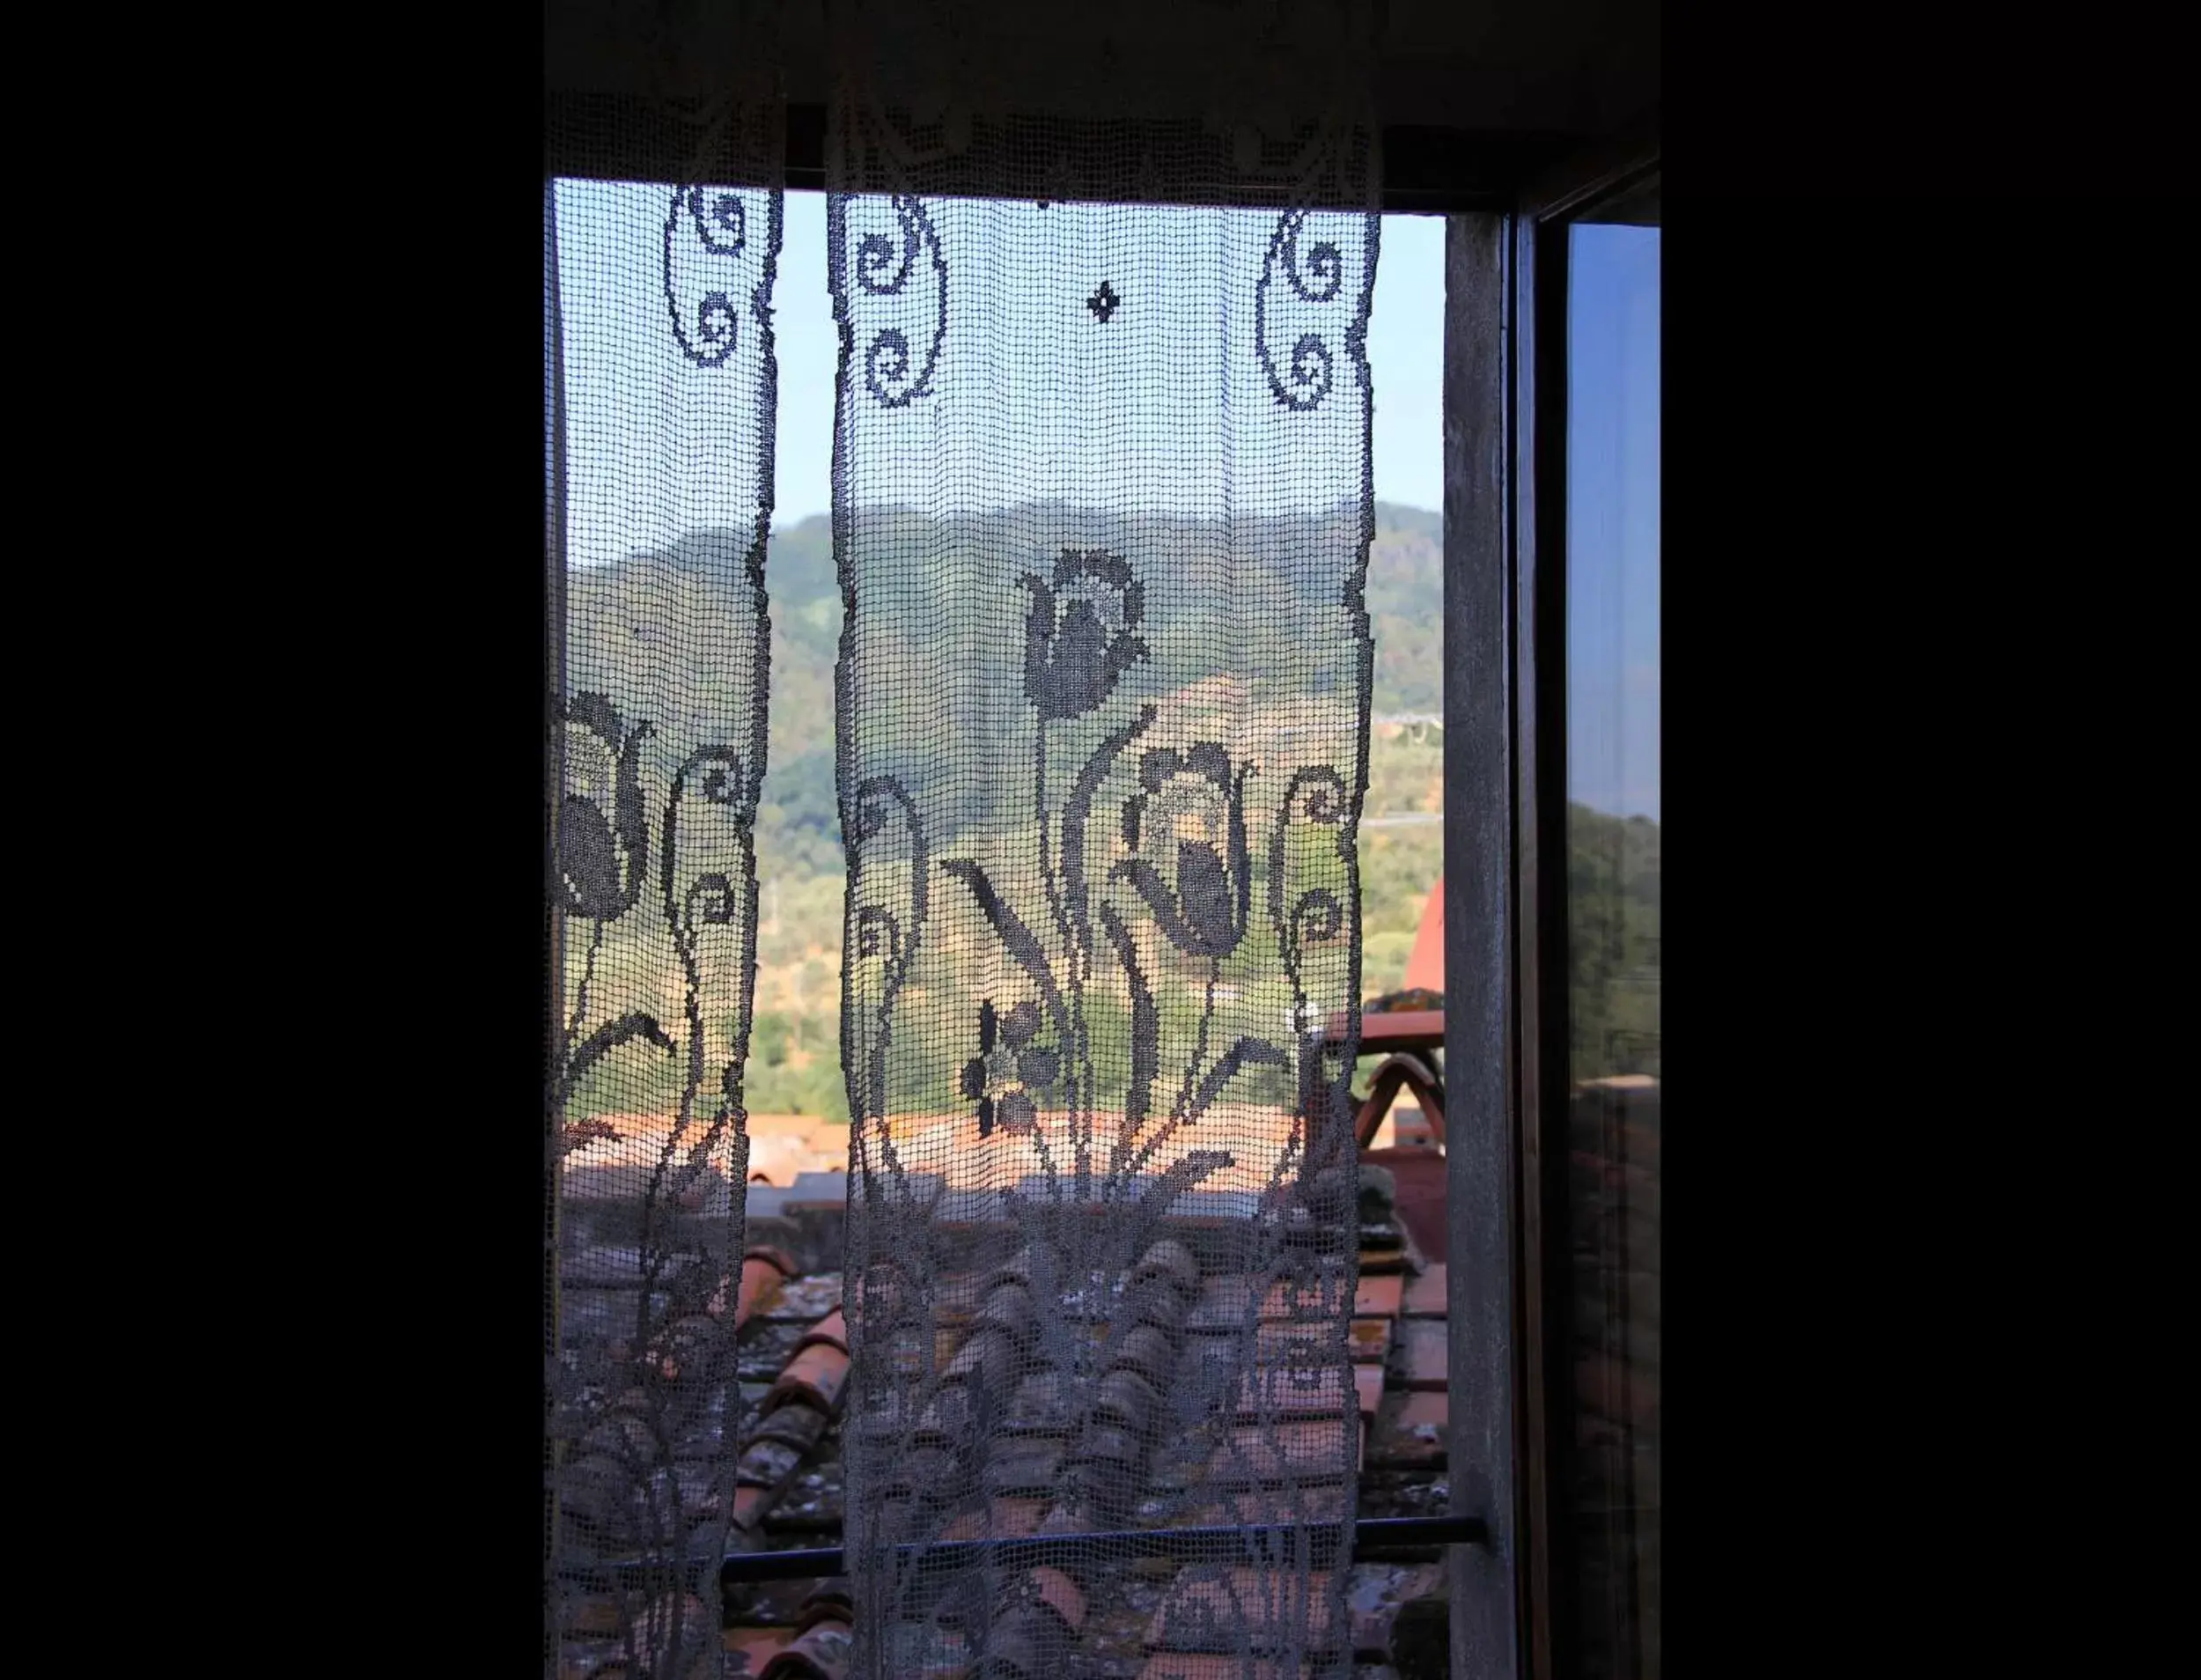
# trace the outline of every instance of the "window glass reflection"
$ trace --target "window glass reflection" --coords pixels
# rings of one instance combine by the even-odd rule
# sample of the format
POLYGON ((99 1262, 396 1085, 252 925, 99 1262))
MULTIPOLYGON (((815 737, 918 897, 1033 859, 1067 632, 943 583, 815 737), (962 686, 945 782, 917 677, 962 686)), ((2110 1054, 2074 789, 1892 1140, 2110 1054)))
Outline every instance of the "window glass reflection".
POLYGON ((1655 203, 1638 204, 1569 230, 1566 563, 1566 733, 1571 1298, 1573 1401, 1572 1477, 1558 1496, 1572 1505, 1572 1668, 1586 1680, 1653 1677, 1659 1673, 1660 1036, 1660 233, 1655 203))

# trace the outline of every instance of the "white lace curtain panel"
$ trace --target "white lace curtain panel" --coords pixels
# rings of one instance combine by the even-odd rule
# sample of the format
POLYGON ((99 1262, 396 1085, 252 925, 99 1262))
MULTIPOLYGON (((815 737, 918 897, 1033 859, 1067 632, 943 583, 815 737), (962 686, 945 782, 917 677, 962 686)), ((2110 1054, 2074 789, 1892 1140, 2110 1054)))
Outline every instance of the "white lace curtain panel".
MULTIPOLYGON (((545 195, 552 509, 548 580, 550 1021, 550 1295, 547 1336, 546 1664, 595 1678, 715 1675, 722 1665, 717 1569, 693 1565, 725 1553, 742 1441, 734 1348, 747 1152, 741 1088, 755 968, 757 895, 753 828, 765 765, 769 648, 763 565, 771 507, 776 378, 770 309, 784 208, 778 190, 715 186, 687 159, 667 160, 674 186, 561 181, 545 195), (585 475, 570 444, 577 431, 593 441, 585 475)), ((721 123, 701 154, 738 180, 769 179, 777 168, 777 125, 721 123)))
MULTIPOLYGON (((1349 1091, 1360 985, 1357 827, 1366 781, 1372 643, 1362 592, 1373 527, 1367 327, 1379 246, 1371 125, 1353 112, 1259 130, 1159 122, 1012 126, 953 109, 922 121, 865 102, 853 76, 831 119, 826 262, 841 348, 833 446, 833 548, 844 602, 835 723, 847 891, 841 1029, 850 1125, 845 1275, 851 1373, 842 1418, 857 1675, 1108 1673, 1128 1617, 1248 1676, 1349 1673, 1343 1571, 1318 1567, 1314 1533, 1352 1520, 1359 1425, 1346 1336, 1357 1264, 1349 1091), (1160 1564, 1143 1532, 1223 1530, 1160 1564)), ((742 1085, 756 946, 754 817, 766 789, 767 613, 776 387, 770 307, 782 222, 771 108, 718 117, 659 184, 564 181, 546 195, 552 999, 546 1660, 577 1676, 718 1673, 718 1582, 745 1440, 732 1348, 746 1168, 742 1085), (566 438, 584 424, 604 446, 579 485, 566 438)))

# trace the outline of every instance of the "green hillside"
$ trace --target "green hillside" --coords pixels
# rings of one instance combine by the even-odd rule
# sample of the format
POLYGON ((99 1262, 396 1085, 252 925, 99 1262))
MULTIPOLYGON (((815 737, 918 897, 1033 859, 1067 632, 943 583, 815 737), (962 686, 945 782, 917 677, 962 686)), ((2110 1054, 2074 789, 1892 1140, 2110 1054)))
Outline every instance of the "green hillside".
MULTIPOLYGON (((827 519, 819 516, 773 534, 765 563, 770 635, 769 766, 758 813, 759 971, 746 1097, 751 1111, 844 1114, 837 1017, 844 877, 835 783, 835 667, 843 614, 827 519)), ((739 680, 748 610, 738 589, 740 537, 704 531, 659 552, 572 574, 568 603, 569 683, 647 684, 651 705, 678 739, 681 718, 739 715, 739 704, 712 685, 739 680), (724 650, 696 645, 692 626, 718 624, 724 650)), ((1396 988, 1441 856, 1441 733, 1430 728, 1380 725, 1372 733, 1370 790, 1362 840, 1366 991, 1396 988)), ((1375 642, 1373 711, 1378 719, 1439 712, 1441 701, 1440 523, 1436 513, 1379 505, 1366 595, 1375 642)), ((1173 682, 1225 668, 1255 672, 1288 666, 1289 647, 1263 645, 1267 619, 1184 583, 1175 601, 1149 603, 1151 618, 1180 627, 1173 682)), ((913 554, 997 550, 1010 524, 1032 516, 1022 510, 939 526, 909 514, 874 514, 913 554)), ((1288 556, 1317 529, 1275 522, 1233 529, 1232 552, 1244 568, 1247 595, 1290 587, 1288 556)), ((1021 692, 973 692, 941 700, 986 726, 992 711, 1021 705, 1021 692)), ((1113 540, 1135 553, 1179 522, 1159 519, 1126 520, 1113 540)), ((935 570, 914 564, 886 580, 917 596, 942 586, 935 570)), ((1648 857, 1655 937, 1656 827, 1651 826, 1648 857)), ((1020 726, 1004 714, 1002 733, 1020 726)))

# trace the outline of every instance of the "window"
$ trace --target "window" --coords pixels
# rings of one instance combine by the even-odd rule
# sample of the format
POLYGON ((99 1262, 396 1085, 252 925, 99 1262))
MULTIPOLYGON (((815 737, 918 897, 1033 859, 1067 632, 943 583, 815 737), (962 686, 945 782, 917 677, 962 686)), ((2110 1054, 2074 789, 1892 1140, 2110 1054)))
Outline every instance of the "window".
MULTIPOLYGON (((1510 1606, 1521 1557, 1530 1625, 1464 1668, 1455 1673, 1638 1676, 1659 1671, 1659 241, 1657 195, 1639 188, 1558 210, 1386 221, 1385 278, 1404 277, 1406 247, 1424 245, 1423 342, 1434 338, 1437 232, 1448 243, 1444 361, 1377 343, 1376 542, 1366 605, 1378 622, 1369 809, 1365 819, 1366 995, 1408 984, 1427 928, 1423 900, 1440 863, 1481 862, 1491 898, 1453 897, 1452 1056, 1471 1146, 1440 1163, 1454 1278, 1415 1276, 1353 1328, 1401 1352, 1362 1396, 1362 1511, 1498 1514, 1507 1544, 1475 1559, 1510 1606), (1520 440, 1446 456, 1427 486, 1459 497, 1440 519, 1397 505, 1436 497, 1386 489, 1387 422, 1432 439, 1439 428, 1398 396, 1458 373, 1452 341, 1479 344, 1466 449, 1506 439, 1506 377, 1527 400, 1520 440), (1531 285, 1513 302, 1543 330, 1535 366, 1507 369, 1520 334, 1498 331, 1516 239, 1531 285), (1440 693, 1462 673, 1461 632, 1477 625, 1481 679, 1520 661, 1527 686, 1440 693), (1491 1072, 1496 1015, 1476 1006, 1497 998, 1517 1010, 1524 1069, 1491 1072), (1392 1507, 1374 1501, 1388 1427, 1435 1451, 1391 1477, 1392 1507), (1519 548, 1487 471, 1498 461, 1533 519, 1519 548), (1442 1423, 1445 1382, 1413 1362, 1451 1342, 1452 1426, 1442 1423), (1505 1364, 1518 1359, 1536 1374, 1525 1411, 1513 1411, 1505 1364), (1519 1170, 1540 1171, 1520 1226, 1511 1217, 1519 1170), (1512 1338, 1516 1279, 1534 1306, 1520 1347, 1512 1338), (1504 752, 1458 726, 1481 707, 1504 752), (1520 1507, 1530 1544, 1516 1551, 1506 1512, 1520 1507), (1529 1463, 1519 1501, 1503 1468, 1508 1461, 1529 1463), (1464 504, 1477 515, 1473 533, 1447 528, 1464 504), (1527 593, 1504 593, 1509 564, 1527 593)), ((833 340, 801 256, 822 244, 815 197, 790 193, 781 285, 777 517, 764 571, 772 590, 770 769, 757 793, 759 985, 748 1052, 752 1250, 722 1291, 749 1329, 742 1375, 791 1393, 820 1368, 845 1382, 849 1351, 839 1345, 839 1205, 794 1182, 846 1159, 837 1011, 843 880, 834 780, 831 656, 843 610, 824 508, 833 340), (755 1364, 766 1340, 785 1363, 755 1364), (818 370, 799 366, 807 331, 818 370)), ((568 655, 666 659, 667 626, 607 593, 613 556, 584 551, 600 452, 585 375, 562 372, 557 494, 575 523, 559 533, 568 655)), ((838 1511, 795 1494, 798 1452, 770 1491, 751 1480, 737 1518, 773 1545, 836 1531, 838 1511)), ((666 1097, 601 1079, 567 1093, 575 1147, 600 1146, 624 1112, 666 1097)), ((569 767, 589 798, 617 804, 617 757, 569 767)), ((615 356, 611 406, 644 388, 615 356)), ((592 217, 577 204, 568 238, 585 260, 592 217)), ((576 301, 566 330, 587 342, 589 305, 576 301)), ((685 524, 720 525, 722 509, 680 509, 685 524)), ((1377 335, 1402 321, 1388 296, 1373 318, 1377 335)), ((1102 326, 1122 304, 1111 284, 1092 313, 1102 326)), ((674 975, 634 961, 636 986, 674 975)))
MULTIPOLYGON (((563 784, 558 880, 567 888, 562 939, 553 941, 561 1027, 556 1352, 574 1356, 559 1438, 568 1445, 559 1520, 571 1531, 569 1653, 608 1662, 640 1643, 678 1655, 719 1633, 796 1641, 784 1597, 742 1587, 721 1603, 668 1595, 626 1607, 596 1588, 619 1570, 665 1581, 676 1566, 661 1555, 685 1536, 711 1545, 784 1547, 838 1536, 843 1482, 806 1485, 857 1432, 842 1428, 844 1389, 858 1393, 865 1350, 840 1309, 845 1188, 803 1181, 831 1176, 849 1160, 848 1110, 840 1080, 841 1023, 835 1019, 846 900, 834 755, 847 718, 836 718, 833 657, 843 627, 843 600, 825 511, 837 410, 830 397, 842 344, 824 304, 821 254, 828 234, 818 198, 791 194, 784 203, 633 181, 570 180, 556 183, 548 204, 554 244, 554 621, 567 737, 556 770, 563 784), (737 1149, 717 1121, 702 1182, 660 1195, 658 1162, 680 1159, 696 1124, 696 1060, 689 1043, 724 1051, 746 1077, 746 1149, 737 1149), (756 969, 750 998, 705 984, 692 960, 696 928, 737 926, 752 916, 756 969), (753 860, 697 825, 683 788, 714 808, 749 802, 755 813, 753 860), (700 831, 713 849, 701 865, 710 873, 662 904, 641 888, 648 880, 678 881, 700 831), (650 1419, 646 1448, 669 1467, 660 1481, 636 1476, 626 1418, 650 1419), (746 1209, 745 1253, 712 1248, 705 1224, 746 1209), (775 269, 735 269, 732 286, 707 264, 755 261, 768 206, 775 269), (715 741, 719 720, 732 718, 742 732, 739 784, 715 741), (678 1498, 669 1544, 638 1494, 668 1491, 678 1498), (684 1251, 677 1289, 660 1286, 655 1257, 677 1238, 684 1251), (740 330, 764 314, 774 322, 772 380, 761 365, 758 335, 740 330)), ((1340 968, 1339 980, 1394 989, 1408 968, 1434 880, 1443 832, 1435 609, 1441 593, 1436 369, 1419 353, 1441 323, 1443 222, 1394 219, 1381 325, 1371 334, 1373 358, 1393 369, 1376 461, 1365 477, 1366 420, 1341 423, 1345 447, 1306 446, 1254 488, 1277 491, 1268 548, 1235 539, 1258 496, 1240 490, 1218 516, 1159 501, 1137 481, 1116 478, 1129 505, 1073 510, 1108 545, 1148 559, 1178 526, 1197 527, 1177 545, 1222 556, 1283 603, 1268 620, 1161 568, 1145 601, 1152 636, 1174 630, 1172 600, 1215 622, 1192 654, 1214 658, 1227 685, 1240 671, 1283 673, 1248 730, 1292 753, 1299 738, 1350 714, 1372 618, 1380 661, 1373 679, 1383 724, 1370 749, 1374 818, 1366 879, 1356 884, 1388 938, 1375 969, 1340 968), (1297 704, 1314 637, 1277 631, 1284 609, 1320 626, 1336 622, 1330 652, 1344 681, 1303 686, 1324 703, 1297 704), (1307 468, 1343 462, 1353 468, 1347 490, 1378 495, 1368 525, 1338 519, 1328 493, 1335 487, 1307 468), (1366 590, 1344 588, 1360 543, 1373 534, 1366 590), (1255 575, 1253 556, 1274 552, 1278 568, 1255 575), (1293 565, 1310 586, 1285 599, 1293 565)), ((1368 1288, 1315 1296, 1313 1304, 1336 1319, 1351 1315, 1353 1337, 1253 1335, 1271 1278, 1262 1259, 1215 1245, 1205 1271, 1182 1246, 1169 1251, 1184 1267, 1155 1277, 1186 1322, 1126 1291, 1137 1311, 1157 1313, 1164 1344, 1140 1356, 1167 1362, 1110 1387, 1108 1404, 1128 1414, 1193 1397, 1186 1428, 1152 1426, 1145 1418, 1072 1432, 1038 1390, 1013 1369, 988 1373, 990 1406, 997 1397, 1025 1408, 1015 1428, 974 1426, 988 1449, 985 1504, 972 1507, 1005 1526, 1045 1514, 990 1499, 1053 1499, 1064 1455, 1123 1445, 1122 1513, 1096 1500, 1099 1532, 1120 1531, 1134 1517, 1167 1539, 1206 1529, 1204 1568, 1226 1553, 1214 1529, 1321 1527, 1343 1506, 1346 1476, 1365 1470, 1359 1516, 1394 1524, 1442 1515, 1444 1352, 1442 1274, 1429 1275, 1388 1209, 1361 1201, 1357 1223, 1368 1288), (1328 1384, 1247 1380, 1235 1360, 1287 1358, 1340 1379, 1328 1384), (1054 1453, 992 1451, 1052 1442, 1054 1453), (1290 1441, 1295 1457, 1277 1459, 1277 1442, 1290 1441)), ((1033 1092, 1056 1086, 1067 1054, 1034 1035, 1037 1007, 979 1006, 976 1054, 919 1067, 912 1101, 862 1109, 881 1132, 940 1133, 936 1159, 960 1170, 980 1153, 946 1135, 966 1116, 939 1106, 959 1087, 983 1138, 998 1113, 998 1131, 1044 1139, 1061 1111, 1033 1092)), ((1243 997, 1215 963, 1148 962, 1139 998, 1166 1045, 1172 1033, 1190 1043, 1184 1095, 1177 1100, 1188 1116, 1235 1079, 1248 1094, 1236 1107, 1289 1113, 1307 1087, 1252 1076, 1274 1065, 1248 1054, 1251 1034, 1235 1035, 1237 1048, 1209 1046, 1209 1015, 1280 998, 1285 969, 1250 944, 1243 997)), ((1175 786, 1184 762, 1204 780, 1204 735, 1184 759, 1157 749, 1126 777, 1117 834, 1163 810, 1180 870, 1185 852, 1222 843, 1187 827, 1220 808, 1203 788, 1175 786)), ((1442 1567, 1433 1556, 1333 1563, 1333 1552, 1289 1566, 1321 1573, 1322 1603, 1351 1588, 1394 1604, 1427 1596, 1442 1567)), ((948 570, 947 517, 888 504, 874 523, 898 543, 883 582, 924 587, 948 570)), ((1010 868, 1026 828, 1000 824, 986 807, 953 809, 960 789, 984 789, 1000 777, 998 758, 973 757, 971 775, 938 778, 930 793, 956 822, 931 830, 973 851, 1004 839, 1010 868)), ((1134 1636, 1159 1657, 1208 1655, 1217 1634, 1201 1594, 1213 1582, 1180 1572, 1184 1607, 1141 1624, 1134 1636)), ((959 1252, 951 1282, 984 1286, 989 1311, 1007 1312, 996 1298, 1038 1301, 1034 1318, 1087 1305, 1047 1279, 1045 1243, 1030 1278, 997 1278, 959 1252)), ((991 691, 972 685, 973 704, 1005 698, 1019 718, 1033 702, 1029 639, 1035 634, 1014 593, 992 652, 1024 652, 1027 663, 991 691)), ((1198 696, 1206 677, 1177 670, 1187 652, 1159 643, 1151 661, 1161 696, 1188 717, 1241 706, 1226 686, 1211 706, 1198 696)), ((1069 319, 1084 334, 1121 312, 1116 338, 1145 311, 1167 324, 1167 306, 1132 270, 1093 295, 1114 300, 1069 319)), ((1315 1234, 1344 1252, 1354 1239, 1350 1152, 1315 1234)), ((1276 238, 1267 212, 1234 213, 1226 232, 1255 260, 1238 263, 1243 275, 1265 273, 1260 256, 1276 238)), ((1269 892, 1316 850, 1269 838, 1269 892)), ((1327 886, 1292 910, 1307 945, 1334 937, 1321 928, 1327 886)), ((1324 1614, 1307 1636, 1340 1663, 1343 1617, 1324 1614)), ((1278 810, 1290 810, 1299 784, 1269 762, 1278 810)), ((1100 1006, 1076 1043, 1113 1047, 1100 1006)), ((1005 265, 1021 248, 1005 239, 968 242, 1005 265)), ((1260 349, 1261 311, 1239 308, 1240 339, 1260 349)), ((890 668, 877 690, 897 697, 919 689, 890 668)), ((740 957, 722 958, 705 980, 740 981, 740 957)), ((903 1042, 953 1046, 955 1021, 903 1042)), ((1172 213, 1106 206, 1105 215, 1129 224, 1172 213)), ((1301 370, 1313 367, 1321 343, 1310 328, 1298 350, 1301 370)), ((1277 1010, 1287 1033, 1329 1015, 1277 1010)), ((971 1341, 958 1304, 955 1354, 1000 1337, 971 1341)), ((964 199, 951 210, 966 218, 998 202, 964 199)), ((928 1494, 944 1480, 891 1485, 881 1505, 921 1485, 928 1494)), ((952 446, 974 428, 959 419, 939 430, 952 446)), ((1249 380, 1260 370, 1256 354, 1227 365, 1249 380)), ((1258 1146, 1262 1115, 1233 1122, 1258 1146)), ((968 645, 951 650, 964 667, 983 671, 968 645)), ((1329 801, 1299 807, 1332 826, 1329 801)), ((1261 1184, 1201 1192, 1243 1198, 1261 1184)), ((1285 1293, 1276 1299, 1304 1317, 1305 1301, 1285 1293)), ((1330 298, 1315 273, 1307 301, 1330 298)), ((1240 1203, 1223 1218, 1253 1228, 1240 1203)), ((1064 512, 1026 521, 1051 531, 1064 512)), ((928 1337, 924 1358, 950 1358, 928 1337)), ((1290 1236, 1295 1250, 1310 1246, 1304 1230, 1290 1236)))
POLYGON ((1569 1161, 1574 1374, 1572 1500, 1579 1573, 1575 1632, 1584 1676, 1650 1676, 1658 1674, 1660 923, 1659 593, 1660 231, 1654 205, 1606 210, 1570 227, 1566 587, 1569 1161))
POLYGON ((1535 702, 1522 718, 1524 894, 1522 1140, 1535 1176, 1525 1205, 1528 1496, 1531 1672, 1583 1680, 1645 1680, 1660 1673, 1660 209, 1656 179, 1641 177, 1524 221, 1529 273, 1520 299, 1538 348, 1525 382, 1530 459, 1518 489, 1528 536, 1520 560, 1527 601, 1518 645, 1535 702))

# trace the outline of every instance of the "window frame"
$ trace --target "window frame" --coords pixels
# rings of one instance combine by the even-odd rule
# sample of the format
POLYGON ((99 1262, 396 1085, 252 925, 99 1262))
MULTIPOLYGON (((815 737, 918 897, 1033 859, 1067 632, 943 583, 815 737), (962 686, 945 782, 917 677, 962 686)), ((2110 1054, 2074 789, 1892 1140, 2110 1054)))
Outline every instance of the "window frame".
POLYGON ((1519 606, 1512 624, 1520 697, 1513 740, 1520 777, 1516 789, 1518 1078, 1515 1113, 1520 1161, 1520 1379, 1523 1393, 1521 1505, 1527 1673, 1536 1680, 1564 1680, 1581 1672, 1572 1641, 1580 1557, 1575 1524, 1561 1491, 1572 1485, 1575 1409, 1571 1312, 1572 1206, 1569 1161, 1570 1014, 1567 869, 1567 548, 1570 235, 1574 225, 1660 179, 1656 114, 1648 122, 1532 184, 1516 217, 1512 304, 1516 322, 1513 588, 1519 606))
POLYGON ((1660 161, 1657 109, 1632 126, 1527 180, 1504 212, 1447 205, 1444 365, 1444 672, 1447 1144, 1450 1510, 1489 1522, 1490 1544, 1450 1549, 1451 1671, 1483 1680, 1555 1680, 1572 1672, 1564 1617, 1573 1543, 1554 1488, 1564 1485, 1572 1373, 1564 1354, 1564 1292, 1548 1285, 1566 1264, 1565 1176, 1566 1071, 1564 549, 1567 230, 1576 219, 1657 178, 1660 161))
POLYGON ((1453 1514, 1485 1517, 1489 1543, 1447 1551, 1451 1673, 1508 1680, 1521 1674, 1516 1222, 1513 932, 1513 695, 1508 483, 1513 462, 1508 358, 1514 342, 1509 286, 1513 215, 1457 213, 1446 217, 1444 372, 1443 649, 1447 1281, 1448 1495, 1453 1514))
MULTIPOLYGON (((1455 157, 1432 148, 1427 180, 1387 185, 1384 209, 1446 217, 1443 616, 1447 1140, 1450 1515, 1484 1520, 1489 1541, 1448 1547, 1452 1670, 1481 1680, 1570 1675, 1563 1610, 1572 1541, 1551 1489, 1562 1483, 1572 1393, 1560 1293, 1544 1286, 1566 1265, 1564 1101, 1566 1074, 1564 511, 1567 234, 1572 222, 1659 176, 1657 114, 1622 136, 1575 154, 1514 192, 1508 206, 1455 157)), ((556 1111, 546 1101, 546 1300, 555 1315, 556 1111)), ((545 422, 554 461, 560 461, 555 269, 547 275, 547 347, 553 367, 545 422)), ((546 1031, 555 1028, 557 952, 546 919, 546 1031)), ((545 788, 557 787, 557 732, 546 711, 545 788)), ((558 170, 545 163, 546 247, 555 249, 554 185, 558 170)), ((552 630, 544 650, 549 696, 558 693, 562 653, 552 630)), ((556 591, 563 571, 553 518, 545 589, 556 591)), ((556 881, 553 825, 546 822, 545 894, 556 881)))

